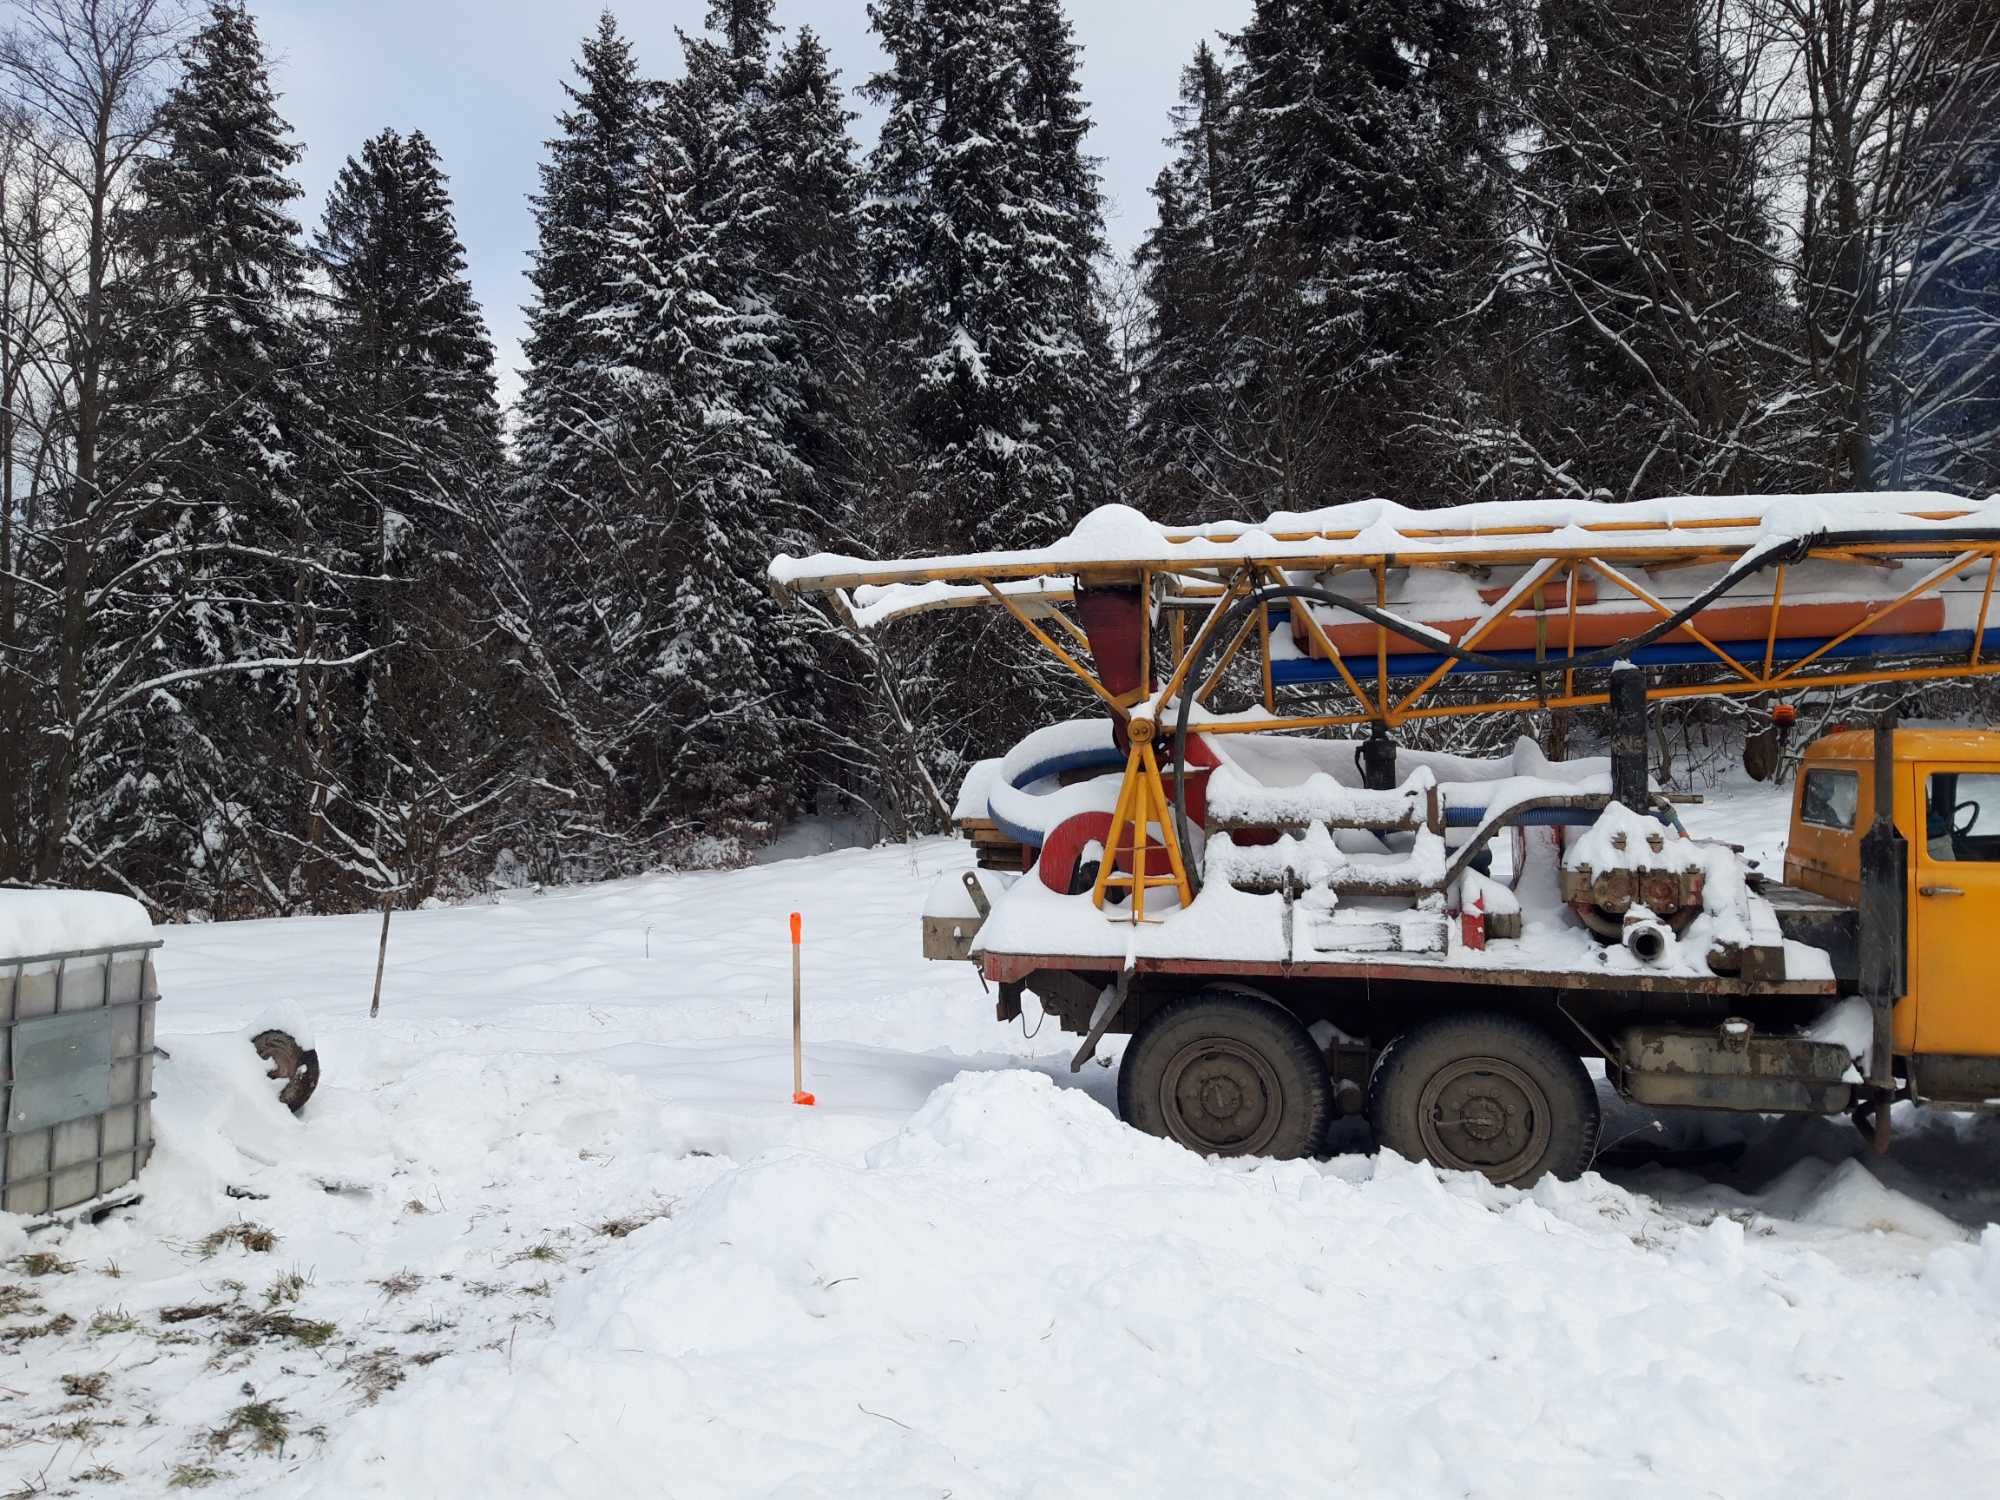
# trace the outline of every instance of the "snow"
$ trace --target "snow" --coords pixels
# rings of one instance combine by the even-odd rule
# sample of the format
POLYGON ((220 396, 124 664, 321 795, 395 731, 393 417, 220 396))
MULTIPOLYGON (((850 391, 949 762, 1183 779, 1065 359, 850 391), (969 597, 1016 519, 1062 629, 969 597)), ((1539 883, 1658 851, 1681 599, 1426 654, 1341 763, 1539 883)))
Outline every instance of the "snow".
POLYGON ((1225 764, 1214 770, 1207 786, 1208 809, 1217 817, 1251 824, 1273 826, 1318 823, 1368 824, 1389 827, 1405 821, 1421 821, 1425 815, 1425 794, 1436 782, 1428 767, 1417 767, 1396 791, 1372 791, 1345 786, 1325 771, 1316 771, 1299 783, 1267 787, 1253 780, 1235 765, 1225 764))
MULTIPOLYGON (((857 625, 864 629, 913 614, 990 602, 992 596, 981 586, 932 582, 923 584, 883 586, 863 585, 854 590, 851 612, 857 625)), ((1044 602, 1069 600, 1075 588, 1067 579, 1030 579, 1003 582, 996 586, 1001 593, 1021 604, 1030 618, 1036 617, 1036 606, 1044 602)))
MULTIPOLYGON (((1458 827, 1441 836, 1421 825, 1392 845, 1378 831, 1328 828, 1327 823, 1396 822, 1424 805, 1434 785, 1444 805, 1483 809, 1482 830, 1523 800, 1610 790, 1606 758, 1553 764, 1525 737, 1509 755, 1486 760, 1423 752, 1398 754, 1406 782, 1392 793, 1359 789, 1354 742, 1306 740, 1279 735, 1210 735, 1205 742, 1222 759, 1208 782, 1208 807, 1218 818, 1287 829, 1269 844, 1244 843, 1222 831, 1183 852, 1202 877, 1195 900, 1184 909, 1171 887, 1149 894, 1144 930, 1132 932, 1129 907, 1051 891, 1039 881, 1019 881, 1004 894, 975 938, 973 952, 1292 963, 1396 951, 1494 969, 1655 973, 1708 978, 1710 954, 1719 944, 1784 943, 1768 904, 1747 890, 1741 860, 1728 848, 1691 841, 1650 817, 1613 805, 1595 827, 1577 833, 1568 860, 1610 868, 1619 861, 1708 870, 1704 912, 1652 962, 1598 940, 1568 911, 1551 876, 1527 903, 1523 933, 1471 951, 1441 914, 1374 909, 1367 896, 1413 886, 1442 894, 1451 848, 1478 832, 1458 827)), ((1080 720, 1039 729, 1010 750, 988 782, 995 821, 1034 840, 1074 813, 1112 811, 1121 782, 1115 773, 1063 785, 1035 771, 1111 746, 1107 721, 1080 720)), ((1790 978, 1831 982, 1831 962, 1816 949, 1786 943, 1790 978)))
POLYGON ((962 780, 955 798, 952 814, 953 822, 961 822, 970 819, 983 819, 988 816, 991 788, 1000 770, 1001 758, 995 757, 976 762, 970 767, 962 780))
MULTIPOLYGON (((1584 757, 1564 762, 1549 761, 1533 739, 1523 736, 1507 756, 1471 757, 1399 747, 1396 766, 1405 777, 1424 770, 1459 805, 1488 806, 1496 783, 1511 779, 1564 784, 1551 790, 1577 793, 1609 790, 1609 757, 1584 757)), ((1295 787, 1319 775, 1347 787, 1359 787, 1361 774, 1354 758, 1363 741, 1342 739, 1310 739, 1277 734, 1213 734, 1204 741, 1222 760, 1265 788, 1295 787)), ((1213 722, 1217 716, 1196 715, 1195 723, 1213 722)))
POLYGON ((1481 554, 1535 559, 1562 547, 1609 550, 1693 539, 1718 550, 1756 553, 1805 535, 1883 530, 1934 531, 1946 539, 1969 529, 2000 526, 2000 505, 1938 493, 1913 492, 1777 496, 1674 497, 1621 503, 1563 500, 1487 502, 1434 509, 1415 509, 1379 499, 1347 503, 1300 514, 1276 514, 1260 522, 1218 521, 1193 530, 1155 523, 1124 505, 1105 505, 1085 516, 1068 536, 1046 547, 915 558, 891 564, 835 554, 775 558, 769 576, 783 586, 810 589, 829 586, 831 580, 863 576, 883 585, 913 573, 976 573, 1030 568, 1056 578, 1093 565, 1141 564, 1166 568, 1255 560, 1273 562, 1393 556, 1409 559, 1464 549, 1466 536, 1478 534, 1481 554), (1615 524, 1623 530, 1604 535, 1583 528, 1615 524), (1926 521, 1921 514, 1940 512, 1954 519, 1926 521), (1723 520, 1742 520, 1741 527, 1714 526, 1723 520), (1709 522, 1694 533, 1680 529, 1709 522))
MULTIPOLYGON (((976 924, 983 916, 966 885, 963 871, 952 870, 939 873, 933 880, 923 903, 922 916, 927 918, 950 919, 976 924)), ((972 872, 990 909, 1021 878, 1017 875, 981 869, 972 872)))
POLYGON ((130 897, 96 892, 47 890, 0 890, 0 961, 148 942, 156 936, 144 907, 130 897))
POLYGON ((1596 874, 1622 869, 1685 872, 1708 866, 1702 846, 1681 836, 1659 820, 1612 801, 1589 827, 1579 830, 1568 842, 1563 864, 1570 870, 1588 870, 1596 874))
POLYGON ((1846 1048, 1853 1061, 1848 1081, 1864 1082, 1872 1061, 1874 1036, 1874 1013, 1869 1001, 1858 996, 1847 996, 1830 1005, 1807 1029, 1806 1034, 1812 1041, 1834 1043, 1846 1048))
MULTIPOLYGON (((2000 1121, 1899 1112, 1896 1154, 1877 1162, 1845 1121, 1654 1118, 1614 1104, 1606 1144, 1738 1148, 1738 1158, 1625 1162, 1525 1193, 1367 1153, 1361 1132, 1325 1163, 1210 1162, 1117 1124, 1111 1068, 1067 1069, 1077 1039, 1048 1024, 1002 1027, 971 968, 917 958, 917 916, 930 884, 970 867, 966 845, 941 839, 732 871, 639 879, 395 916, 381 1019, 365 1017, 379 922, 369 915, 165 929, 157 1153, 135 1210, 34 1236, 0 1218, 0 1279, 30 1301, 5 1315, 0 1490, 162 1498, 177 1475, 212 1470, 211 1497, 523 1496, 1025 1496, 1308 1494, 1335 1472, 1355 1494, 1784 1497, 1885 1487, 1982 1494, 2000 1438, 1987 1394, 2000 1379, 2000 1121), (278 996, 316 1033, 326 1078, 301 1119, 281 1109, 243 1035, 278 996), (807 1084, 819 1105, 790 1105, 790 910, 803 912, 807 1084), (282 1453, 257 1453, 230 1415, 256 1400, 290 1415, 282 1453), (333 1325, 317 1347, 280 1333, 230 1342, 268 1310, 333 1325), (247 1221, 280 1236, 267 1252, 202 1238, 247 1221), (34 1276, 17 1257, 47 1251, 74 1269, 34 1276), (97 1399, 65 1393, 63 1376, 106 1375, 97 1399), (223 1309, 168 1325, 162 1308, 223 1309)), ((1781 792, 1729 790, 1689 820, 1754 844, 1784 823, 1781 792)))
MULTIPOLYGON (((997 771, 984 775, 989 813, 999 825, 1037 844, 1061 822, 1081 812, 1113 812, 1122 780, 1122 759, 1117 757, 1111 722, 1105 718, 1057 722, 1028 734, 1001 758, 997 771), (1054 775, 1035 777, 1030 774, 1043 766, 1074 765, 1093 755, 1117 761, 1120 768, 1063 786, 1054 775)), ((958 801, 963 805, 970 794, 961 786, 958 801)))

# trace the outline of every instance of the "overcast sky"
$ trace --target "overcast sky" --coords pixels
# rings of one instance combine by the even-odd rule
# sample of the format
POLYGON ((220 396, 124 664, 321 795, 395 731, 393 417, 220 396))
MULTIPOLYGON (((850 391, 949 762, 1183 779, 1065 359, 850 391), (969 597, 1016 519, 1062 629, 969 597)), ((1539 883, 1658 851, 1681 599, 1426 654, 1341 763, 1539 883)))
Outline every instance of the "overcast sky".
MULTIPOLYGON (((582 37, 593 27, 604 0, 250 0, 274 64, 283 112, 308 152, 299 174, 308 196, 301 217, 314 225, 338 166, 381 128, 421 129, 436 142, 449 176, 474 284, 499 348, 503 399, 514 395, 527 287, 524 274, 534 235, 526 201, 582 37)), ((1089 148, 1103 159, 1111 238, 1122 254, 1137 242, 1151 221, 1147 188, 1166 155, 1162 142, 1181 67, 1201 37, 1242 25, 1251 0, 1069 0, 1084 55, 1083 80, 1095 124, 1089 148)), ((809 23, 822 35, 850 90, 882 62, 868 31, 865 0, 778 0, 777 19, 788 28, 809 23)), ((624 0, 611 6, 650 73, 669 78, 681 72, 675 27, 700 30, 709 0, 624 0)), ((867 110, 856 128, 865 146, 872 143, 875 119, 867 110)))

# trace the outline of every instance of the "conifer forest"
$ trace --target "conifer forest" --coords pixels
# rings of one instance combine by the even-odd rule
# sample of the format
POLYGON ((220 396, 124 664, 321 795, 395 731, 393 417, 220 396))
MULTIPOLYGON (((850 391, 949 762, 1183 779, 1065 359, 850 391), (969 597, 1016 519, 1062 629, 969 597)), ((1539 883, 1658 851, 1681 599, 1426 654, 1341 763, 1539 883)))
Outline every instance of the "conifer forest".
POLYGON ((1261 0, 1185 60, 1136 254, 1113 254, 1080 48, 1063 0, 871 0, 881 64, 851 75, 812 28, 776 25, 772 0, 716 0, 672 56, 640 56, 610 11, 577 43, 540 162, 520 398, 502 409, 494 343, 467 274, 448 162, 420 131, 309 145, 344 162, 324 203, 306 202, 278 71, 248 7, 225 0, 10 0, 0 36, 0 885, 83 885, 140 896, 161 919, 338 911, 746 857, 803 818, 852 818, 889 837, 944 827, 958 773, 1070 702, 1075 684, 1034 666, 1017 628, 941 615, 881 632, 773 598, 764 570, 778 552, 890 556, 1046 543, 1111 501, 1175 522, 1262 515, 1381 495, 1406 503, 1894 489, 2000 491, 2000 0, 1261 0))

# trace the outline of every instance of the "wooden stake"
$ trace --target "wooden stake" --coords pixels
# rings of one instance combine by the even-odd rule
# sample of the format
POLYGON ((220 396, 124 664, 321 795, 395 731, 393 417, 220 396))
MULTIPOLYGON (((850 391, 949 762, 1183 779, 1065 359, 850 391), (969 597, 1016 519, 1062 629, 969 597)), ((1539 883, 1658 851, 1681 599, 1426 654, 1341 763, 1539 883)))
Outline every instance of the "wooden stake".
POLYGON ((385 964, 390 921, 393 908, 393 898, 385 898, 382 925, 378 950, 378 960, 369 1015, 372 1020, 379 1015, 380 1000, 385 964))

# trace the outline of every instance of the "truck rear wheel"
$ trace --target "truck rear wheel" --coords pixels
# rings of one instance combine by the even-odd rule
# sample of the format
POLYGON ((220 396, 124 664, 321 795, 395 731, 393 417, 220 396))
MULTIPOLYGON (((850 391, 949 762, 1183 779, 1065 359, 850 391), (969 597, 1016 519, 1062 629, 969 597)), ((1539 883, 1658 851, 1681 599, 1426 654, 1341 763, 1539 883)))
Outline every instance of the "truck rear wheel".
POLYGON ((1481 1172, 1497 1183, 1527 1185, 1545 1175, 1573 1178, 1589 1167, 1596 1145, 1601 1117, 1594 1085, 1579 1059, 1539 1027, 1508 1015, 1466 1014, 1427 1022, 1394 1040, 1371 1080, 1369 1110, 1377 1145, 1440 1167, 1481 1172))
POLYGON ((1302 1023, 1276 1003, 1239 993, 1213 990, 1169 1002, 1136 1031, 1124 1054, 1117 1085, 1120 1118, 1137 1128, 1172 1140, 1200 1153, 1221 1156, 1259 1155, 1286 1158, 1310 1155, 1319 1149, 1334 1111, 1334 1094, 1325 1059, 1302 1023))

